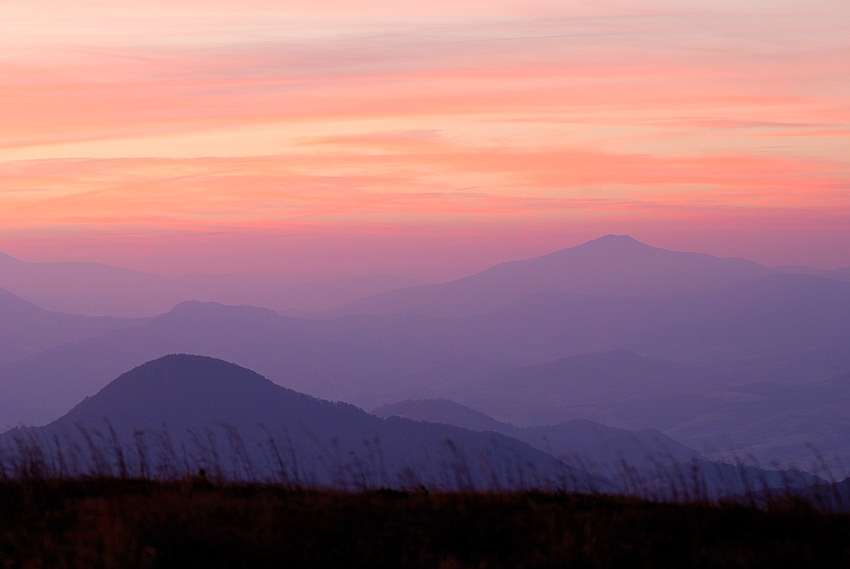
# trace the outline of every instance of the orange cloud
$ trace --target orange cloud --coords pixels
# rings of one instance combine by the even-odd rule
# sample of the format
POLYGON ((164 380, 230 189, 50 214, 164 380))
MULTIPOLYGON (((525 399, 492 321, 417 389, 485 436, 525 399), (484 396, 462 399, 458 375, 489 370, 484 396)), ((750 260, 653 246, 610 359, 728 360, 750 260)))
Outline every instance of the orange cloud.
POLYGON ((65 224, 156 227, 254 227, 264 225, 283 227, 291 223, 433 223, 524 218, 543 222, 579 211, 644 216, 653 214, 661 207, 681 212, 725 208, 850 209, 846 183, 850 169, 846 164, 810 159, 795 160, 749 156, 645 156, 570 149, 476 148, 460 147, 431 133, 377 133, 361 137, 320 138, 309 142, 314 146, 330 145, 335 152, 246 158, 33 161, 5 163, 0 174, 9 190, 2 195, 0 219, 7 227, 65 224), (459 178, 467 182, 466 187, 456 185, 459 178))
POLYGON ((768 219, 810 219, 834 227, 834 214, 848 212, 850 88, 846 72, 848 4, 828 2, 696 2, 685 12, 673 0, 576 2, 431 2, 415 6, 376 0, 357 4, 248 1, 236 4, 169 3, 158 0, 127 6, 56 2, 48 15, 34 4, 13 0, 4 6, 15 26, 0 38, 0 220, 11 236, 61 232, 124 236, 115 243, 145 242, 151 235, 269 231, 278 234, 304 227, 340 234, 378 226, 398 235, 438 227, 447 231, 518 235, 542 227, 596 222, 627 227, 658 220, 710 223, 714 218, 756 225, 768 219))
MULTIPOLYGON (((848 120, 841 89, 835 90, 836 77, 843 76, 845 51, 828 46, 786 53, 751 45, 739 52, 743 38, 726 41, 722 27, 715 36, 685 40, 679 28, 703 24, 699 17, 660 16, 643 18, 520 20, 512 22, 461 22, 440 26, 404 26, 385 34, 340 33, 339 37, 273 41, 212 43, 191 49, 172 49, 155 44, 148 46, 102 46, 48 54, 36 60, 0 61, 3 130, 0 147, 8 149, 80 141, 123 139, 256 126, 276 122, 331 120, 436 122, 438 130, 470 131, 470 120, 512 121, 519 117, 547 121, 553 116, 563 121, 644 125, 686 115, 713 114, 716 126, 703 126, 715 136, 725 136, 722 121, 781 121, 791 114, 809 120, 835 104, 823 121, 848 120)), ((763 25, 754 19, 751 35, 767 34, 763 25)))

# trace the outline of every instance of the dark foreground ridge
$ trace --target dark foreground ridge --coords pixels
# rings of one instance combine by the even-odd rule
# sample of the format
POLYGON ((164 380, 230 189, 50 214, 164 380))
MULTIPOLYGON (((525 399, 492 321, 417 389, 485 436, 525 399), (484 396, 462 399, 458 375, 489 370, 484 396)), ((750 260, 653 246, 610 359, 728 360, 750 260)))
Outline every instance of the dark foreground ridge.
POLYGON ((273 485, 213 485, 199 477, 189 481, 166 483, 134 480, 0 481, 0 559, 5 567, 119 567, 228 569, 277 567, 298 568, 489 568, 493 569, 574 567, 639 568, 718 568, 847 567, 850 560, 850 516, 821 513, 798 501, 779 500, 763 510, 739 505, 666 504, 619 497, 537 492, 470 493, 294 491, 273 485))

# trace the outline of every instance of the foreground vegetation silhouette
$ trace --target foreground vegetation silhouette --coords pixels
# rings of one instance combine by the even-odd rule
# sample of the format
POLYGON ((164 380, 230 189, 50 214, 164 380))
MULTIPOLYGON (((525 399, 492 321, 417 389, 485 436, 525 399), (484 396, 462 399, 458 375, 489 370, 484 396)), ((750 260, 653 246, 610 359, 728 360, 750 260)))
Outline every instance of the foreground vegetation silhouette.
POLYGON ((110 478, 56 479, 29 478, 0 480, 0 567, 100 568, 228 568, 299 567, 444 568, 667 567, 850 567, 850 516, 822 511, 802 500, 782 496, 759 507, 738 503, 665 503, 630 497, 559 492, 445 492, 380 490, 348 492, 325 489, 295 489, 274 484, 212 483, 203 476, 171 481, 110 478))
MULTIPOLYGON (((446 436, 473 433, 446 427, 431 434, 431 456, 406 447, 392 471, 388 470, 389 443, 374 437, 345 451, 331 431, 328 446, 308 437, 297 445, 291 431, 257 428, 249 439, 235 425, 207 420, 185 431, 144 429, 131 422, 116 426, 111 418, 97 415, 87 424, 70 421, 65 430, 14 429, 0 436, 0 569, 13 568, 319 568, 360 567, 401 569, 607 567, 850 567, 850 513, 847 483, 811 482, 797 473, 753 469, 742 463, 724 465, 721 471, 741 476, 719 480, 697 460, 666 467, 659 461, 648 479, 624 458, 617 484, 544 454, 554 465, 548 478, 538 468, 550 462, 526 463, 503 454, 484 453, 489 447, 464 447, 446 436), (323 470, 311 471, 304 457, 317 456, 323 470), (479 475, 487 472, 506 474, 502 478, 479 475)), ((299 415, 317 430, 327 422, 319 412, 330 406, 370 425, 380 423, 422 434, 430 425, 373 417, 354 407, 315 402, 299 415)), ((196 358, 178 357, 159 361, 170 371, 174 363, 197 363, 196 358)), ((80 411, 99 402, 97 396, 75 408, 80 411)), ((201 359, 218 370, 232 365, 201 359)), ((297 394, 286 396, 302 403, 313 401, 297 394)), ((179 412, 198 407, 181 403, 179 412)), ((173 376, 159 377, 173 387, 173 376)))

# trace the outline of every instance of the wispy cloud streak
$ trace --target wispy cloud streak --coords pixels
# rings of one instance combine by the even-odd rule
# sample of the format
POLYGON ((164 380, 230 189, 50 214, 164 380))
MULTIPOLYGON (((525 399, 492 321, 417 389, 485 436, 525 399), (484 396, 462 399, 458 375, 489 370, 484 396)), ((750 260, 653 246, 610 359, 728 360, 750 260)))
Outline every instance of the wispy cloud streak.
POLYGON ((51 1, 51 11, 13 0, 5 3, 0 40, 0 222, 16 233, 59 227, 82 235, 94 228, 135 231, 233 231, 257 228, 376 226, 410 227, 463 226, 580 223, 640 222, 660 216, 737 218, 733 211, 771 219, 780 214, 812 216, 848 210, 850 90, 846 59, 850 46, 850 7, 844 2, 691 2, 686 9, 671 0, 579 2, 432 2, 414 8, 384 1, 299 3, 252 0, 237 4, 164 3, 158 0, 119 9, 113 4, 51 1))

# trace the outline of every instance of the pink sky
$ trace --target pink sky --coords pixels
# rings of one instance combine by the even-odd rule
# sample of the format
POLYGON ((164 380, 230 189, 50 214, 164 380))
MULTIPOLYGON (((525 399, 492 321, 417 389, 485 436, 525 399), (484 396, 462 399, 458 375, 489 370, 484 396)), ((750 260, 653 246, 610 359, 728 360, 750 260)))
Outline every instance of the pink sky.
POLYGON ((0 13, 0 250, 28 260, 92 260, 161 272, 244 270, 326 275, 381 271, 426 278, 450 278, 502 260, 540 254, 610 233, 627 233, 656 246, 747 257, 769 264, 850 265, 850 6, 844 0, 708 0, 427 2, 415 7, 388 1, 106 2, 5 0, 0 13))

